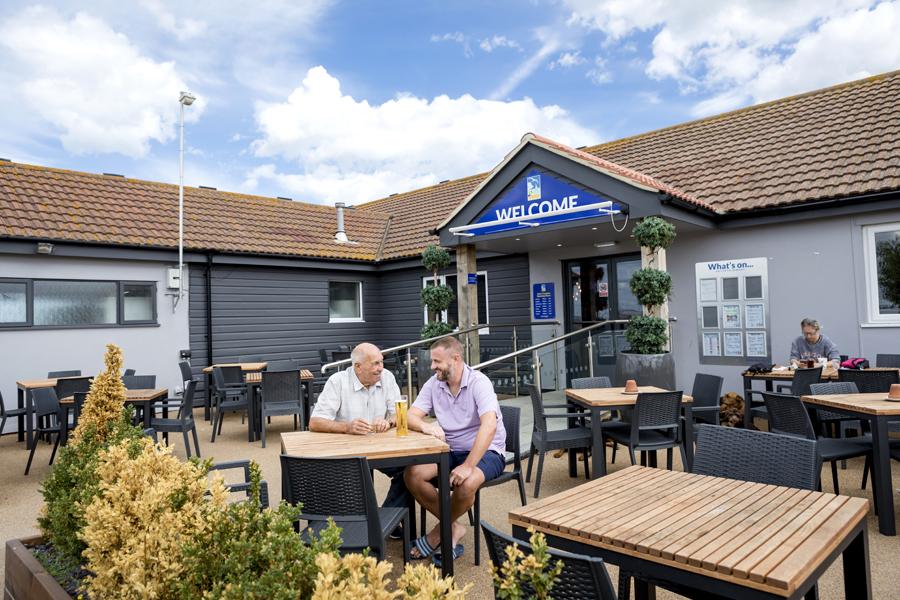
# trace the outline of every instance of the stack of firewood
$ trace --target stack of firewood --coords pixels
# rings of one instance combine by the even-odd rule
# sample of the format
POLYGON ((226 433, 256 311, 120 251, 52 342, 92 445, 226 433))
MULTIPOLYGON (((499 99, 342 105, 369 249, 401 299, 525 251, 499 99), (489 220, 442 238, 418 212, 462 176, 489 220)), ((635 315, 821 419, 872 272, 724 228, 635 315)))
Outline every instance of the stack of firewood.
POLYGON ((732 392, 728 392, 720 399, 720 421, 721 425, 729 427, 743 427, 744 407, 744 399, 739 394, 732 392))

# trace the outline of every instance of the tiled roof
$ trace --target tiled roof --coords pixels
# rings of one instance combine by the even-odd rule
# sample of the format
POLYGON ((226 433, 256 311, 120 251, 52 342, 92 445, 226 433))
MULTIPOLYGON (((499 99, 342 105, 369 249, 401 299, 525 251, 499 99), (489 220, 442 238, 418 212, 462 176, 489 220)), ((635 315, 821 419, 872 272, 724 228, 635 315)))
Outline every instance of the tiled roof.
MULTIPOLYGON (((744 212, 762 208, 792 205, 900 189, 900 70, 763 104, 575 151, 580 155, 592 155, 656 180, 660 185, 669 186, 721 214, 744 212)), ((390 229, 410 232, 412 237, 390 236, 384 255, 396 257, 414 254, 436 239, 426 233, 438 225, 490 174, 484 173, 360 205, 363 211, 386 212, 396 215, 390 229)))
MULTIPOLYGON (((178 247, 178 187, 174 185, 11 163, 0 162, 0 237, 42 239, 163 248, 178 247)), ((345 231, 353 244, 335 244, 336 214, 332 207, 185 186, 185 248, 226 252, 364 260, 374 260, 383 236, 387 218, 383 213, 345 210, 345 231)))

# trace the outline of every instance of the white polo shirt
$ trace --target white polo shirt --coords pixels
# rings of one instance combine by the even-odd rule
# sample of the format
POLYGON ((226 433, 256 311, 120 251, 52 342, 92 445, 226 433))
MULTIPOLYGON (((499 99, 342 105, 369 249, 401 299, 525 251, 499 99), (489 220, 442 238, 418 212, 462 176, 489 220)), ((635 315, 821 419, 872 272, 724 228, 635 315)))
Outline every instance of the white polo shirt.
POLYGON ((310 416, 341 422, 350 422, 356 419, 363 419, 372 424, 376 418, 389 420, 394 418, 396 401, 400 399, 400 391, 393 374, 386 369, 382 371, 379 381, 367 388, 359 381, 352 365, 346 369, 330 376, 318 398, 310 416))

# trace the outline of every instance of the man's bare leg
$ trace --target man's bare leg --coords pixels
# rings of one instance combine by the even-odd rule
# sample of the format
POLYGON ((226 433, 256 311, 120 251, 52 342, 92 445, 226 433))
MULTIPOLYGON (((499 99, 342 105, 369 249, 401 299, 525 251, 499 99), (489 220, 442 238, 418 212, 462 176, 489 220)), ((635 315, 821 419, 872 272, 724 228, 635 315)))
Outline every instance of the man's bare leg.
MULTIPOLYGON (((486 480, 484 474, 477 466, 468 478, 461 485, 454 488, 451 494, 451 518, 452 546, 456 545, 465 534, 467 528, 457 521, 473 506, 476 492, 486 480)), ((438 517, 438 490, 429 482, 438 475, 436 465, 417 465, 407 469, 405 476, 407 487, 416 500, 429 512, 438 517)), ((440 543, 440 521, 426 534, 430 547, 437 548, 440 543)), ((413 557, 419 557, 418 548, 413 548, 412 553, 413 557)))

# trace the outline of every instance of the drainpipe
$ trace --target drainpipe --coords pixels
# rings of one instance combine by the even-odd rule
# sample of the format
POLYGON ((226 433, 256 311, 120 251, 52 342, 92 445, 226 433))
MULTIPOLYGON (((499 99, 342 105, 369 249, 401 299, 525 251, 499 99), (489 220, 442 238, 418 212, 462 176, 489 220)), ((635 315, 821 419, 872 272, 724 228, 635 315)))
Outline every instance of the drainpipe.
MULTIPOLYGON (((205 288, 206 310, 205 318, 206 322, 206 345, 208 366, 215 364, 213 359, 212 298, 212 254, 207 252, 206 259, 206 284, 205 288)), ((211 395, 210 384, 211 376, 206 376, 204 385, 205 389, 204 418, 210 420, 211 395)))

